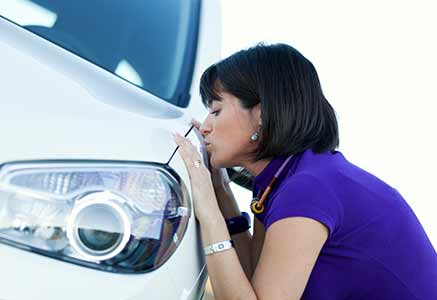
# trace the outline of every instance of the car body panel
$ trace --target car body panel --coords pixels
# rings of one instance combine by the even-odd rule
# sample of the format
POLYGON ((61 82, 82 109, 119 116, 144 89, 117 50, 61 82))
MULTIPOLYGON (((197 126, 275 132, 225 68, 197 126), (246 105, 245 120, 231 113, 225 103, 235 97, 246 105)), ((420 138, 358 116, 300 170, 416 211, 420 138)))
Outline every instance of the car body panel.
MULTIPOLYGON (((0 164, 19 161, 61 160, 98 161, 130 161, 168 163, 180 177, 191 194, 188 174, 178 153, 174 154, 176 146, 171 135, 174 131, 184 134, 191 128, 190 118, 202 119, 206 112, 200 100, 198 86, 201 74, 207 66, 218 60, 220 51, 220 9, 218 1, 202 1, 200 18, 197 51, 191 88, 191 100, 187 108, 176 107, 78 56, 0 17, 0 81, 2 85, 2 100, 0 104, 0 134, 2 142, 0 149, 0 164)), ((130 275, 105 272, 69 263, 0 243, 0 277, 2 284, 0 300, 45 299, 124 299, 198 299, 202 296, 207 276, 198 226, 193 213, 183 238, 173 255, 158 269, 149 273, 130 275)), ((201 141, 193 132, 188 136, 200 150, 201 141)))
MULTIPOLYGON (((3 142, 0 151, 0 162, 35 159, 100 159, 167 162, 175 147, 170 146, 172 142, 170 131, 186 132, 189 127, 182 111, 125 81, 65 50, 23 29, 17 27, 10 40, 3 38, 0 44, 2 72, 0 72, 0 82, 3 82, 2 95, 4 105, 0 111, 0 133, 3 142), (34 39, 33 43, 17 45, 21 33, 23 40, 34 39), (50 57, 57 57, 58 61, 52 62, 50 57), (38 53, 39 45, 45 50, 38 53), (18 52, 15 47, 21 47, 18 52), (77 150, 78 145, 83 146, 77 150), (29 45, 33 47, 24 48, 29 45)), ((5 26, 0 26, 4 38, 7 31, 5 26)))

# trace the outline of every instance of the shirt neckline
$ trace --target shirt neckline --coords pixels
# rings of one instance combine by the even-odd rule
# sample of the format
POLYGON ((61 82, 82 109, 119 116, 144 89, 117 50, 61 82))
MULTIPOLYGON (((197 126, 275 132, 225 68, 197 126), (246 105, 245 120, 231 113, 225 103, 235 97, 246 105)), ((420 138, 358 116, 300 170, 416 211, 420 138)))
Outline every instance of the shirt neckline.
POLYGON ((253 185, 263 189, 266 189, 270 181, 273 177, 282 164, 287 158, 287 156, 279 156, 281 157, 276 157, 271 160, 268 164, 258 175, 253 178, 253 185))

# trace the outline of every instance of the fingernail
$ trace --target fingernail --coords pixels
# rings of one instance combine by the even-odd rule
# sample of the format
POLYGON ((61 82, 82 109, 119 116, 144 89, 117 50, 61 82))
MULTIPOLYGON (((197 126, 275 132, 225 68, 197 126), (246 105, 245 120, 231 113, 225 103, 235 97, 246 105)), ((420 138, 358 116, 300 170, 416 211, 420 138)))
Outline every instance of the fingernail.
POLYGON ((182 136, 177 132, 173 132, 173 137, 177 140, 181 140, 182 138, 182 136))

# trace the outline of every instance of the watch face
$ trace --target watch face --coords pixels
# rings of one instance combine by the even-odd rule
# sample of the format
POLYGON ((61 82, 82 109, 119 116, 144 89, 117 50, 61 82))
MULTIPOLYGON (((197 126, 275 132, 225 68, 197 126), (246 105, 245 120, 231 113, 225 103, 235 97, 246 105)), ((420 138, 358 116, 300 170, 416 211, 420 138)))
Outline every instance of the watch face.
POLYGON ((219 249, 223 249, 224 248, 224 244, 219 244, 218 247, 219 249))

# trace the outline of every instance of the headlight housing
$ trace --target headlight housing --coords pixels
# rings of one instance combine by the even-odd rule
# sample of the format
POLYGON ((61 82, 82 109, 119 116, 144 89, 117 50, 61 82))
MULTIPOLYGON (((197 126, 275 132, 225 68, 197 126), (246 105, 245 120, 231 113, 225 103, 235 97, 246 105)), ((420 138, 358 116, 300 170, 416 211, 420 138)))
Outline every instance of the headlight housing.
POLYGON ((1 166, 0 173, 0 242, 69 262, 106 271, 122 273, 142 273, 154 270, 163 264, 172 254, 183 237, 191 212, 187 191, 183 183, 174 171, 166 165, 141 163, 73 162, 38 162, 33 163, 12 163, 1 166))

